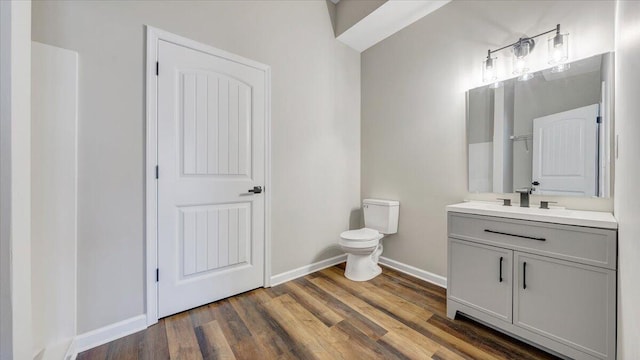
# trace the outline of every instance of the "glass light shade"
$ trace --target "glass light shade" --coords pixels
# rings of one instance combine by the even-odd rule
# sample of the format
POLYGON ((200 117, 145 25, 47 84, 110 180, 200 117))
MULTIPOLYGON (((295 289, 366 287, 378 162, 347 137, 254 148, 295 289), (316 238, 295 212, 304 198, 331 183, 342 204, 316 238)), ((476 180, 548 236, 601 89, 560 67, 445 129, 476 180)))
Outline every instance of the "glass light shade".
POLYGON ((529 67, 527 63, 526 58, 530 53, 535 43, 533 39, 527 38, 521 38, 513 47, 512 49, 514 57, 513 58, 513 74, 520 75, 525 74, 529 72, 529 67))
POLYGON ((518 57, 514 56, 513 59, 513 74, 518 75, 524 74, 529 72, 529 67, 525 58, 526 57, 518 57))
POLYGON ((548 54, 549 58, 548 62, 553 65, 565 63, 568 59, 568 33, 566 34, 557 34, 552 37, 548 39, 548 54))
POLYGON ((482 76, 483 74, 483 82, 492 82, 496 80, 497 78, 497 59, 496 57, 490 58, 492 57, 489 57, 483 61, 482 76))

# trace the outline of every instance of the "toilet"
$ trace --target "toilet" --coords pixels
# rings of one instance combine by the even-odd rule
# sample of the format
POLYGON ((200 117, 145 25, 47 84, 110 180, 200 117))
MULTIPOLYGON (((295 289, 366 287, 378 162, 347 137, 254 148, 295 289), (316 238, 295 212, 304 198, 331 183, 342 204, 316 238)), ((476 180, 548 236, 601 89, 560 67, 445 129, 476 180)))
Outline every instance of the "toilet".
POLYGON ((339 244, 342 249, 347 255, 347 259, 345 275, 348 279, 355 281, 366 281, 372 279, 381 273, 381 269, 378 264, 378 260, 383 250, 381 240, 385 234, 392 234, 397 233, 399 209, 399 202, 390 200, 366 199, 363 202, 364 219, 365 227, 361 229, 345 231, 340 234, 339 244))

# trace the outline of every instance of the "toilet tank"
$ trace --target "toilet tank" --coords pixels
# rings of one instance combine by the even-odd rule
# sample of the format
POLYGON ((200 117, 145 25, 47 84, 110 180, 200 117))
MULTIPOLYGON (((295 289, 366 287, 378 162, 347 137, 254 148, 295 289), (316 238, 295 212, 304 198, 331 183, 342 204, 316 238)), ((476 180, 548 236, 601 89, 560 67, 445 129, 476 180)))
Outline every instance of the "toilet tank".
POLYGON ((393 234, 397 232, 399 211, 399 202, 391 200, 367 199, 363 199, 363 207, 365 227, 376 230, 384 234, 393 234))

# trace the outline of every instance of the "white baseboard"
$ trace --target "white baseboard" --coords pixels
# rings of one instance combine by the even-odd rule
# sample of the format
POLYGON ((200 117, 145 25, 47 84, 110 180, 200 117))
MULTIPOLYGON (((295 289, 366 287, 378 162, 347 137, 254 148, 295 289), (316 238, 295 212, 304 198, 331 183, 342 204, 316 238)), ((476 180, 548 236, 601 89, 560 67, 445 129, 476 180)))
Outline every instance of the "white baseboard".
POLYGON ((446 289, 447 285, 447 278, 403 263, 384 257, 379 257, 379 263, 393 269, 431 283, 446 289))
POLYGON ((65 357, 65 360, 71 359, 75 359, 78 353, 82 352, 134 333, 143 330, 147 328, 147 320, 146 315, 143 314, 100 328, 79 335, 73 340, 65 357))
POLYGON ((40 350, 36 356, 34 356, 34 360, 60 360, 62 359, 67 360, 70 346, 73 342, 73 338, 70 337, 51 344, 48 344, 46 348, 40 350))
POLYGON ((44 349, 35 349, 33 352, 32 360, 42 360, 44 356, 44 353, 46 349, 42 348, 44 349))
POLYGON ((346 261, 346 253, 341 255, 337 256, 314 263, 297 268, 286 272, 275 275, 271 277, 271 286, 275 286, 294 279, 301 277, 326 268, 339 264, 346 261))
MULTIPOLYGON (((275 275, 271 277, 271 286, 275 286, 286 282, 341 263, 346 261, 346 254, 344 254, 307 265, 282 273, 275 275)), ((385 257, 380 257, 379 263, 393 269, 420 279, 444 288, 447 288, 447 281, 446 277, 441 276, 385 257)))
POLYGON ((74 337, 70 343, 65 354, 63 359, 66 360, 76 360, 78 353, 76 343, 76 338, 74 337))

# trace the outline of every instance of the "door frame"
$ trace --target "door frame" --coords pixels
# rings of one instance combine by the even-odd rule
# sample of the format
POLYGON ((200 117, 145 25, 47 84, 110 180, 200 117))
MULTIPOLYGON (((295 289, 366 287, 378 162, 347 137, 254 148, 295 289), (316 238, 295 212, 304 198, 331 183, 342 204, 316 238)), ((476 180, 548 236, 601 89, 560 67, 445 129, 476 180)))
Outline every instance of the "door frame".
POLYGON ((145 243, 146 247, 145 258, 146 309, 147 327, 158 322, 158 284, 156 280, 156 270, 158 266, 158 239, 157 235, 158 193, 156 170, 158 149, 157 134, 157 89, 158 79, 156 75, 156 65, 158 53, 158 46, 160 39, 169 42, 257 69, 265 73, 265 171, 264 194, 265 198, 264 275, 263 287, 269 287, 271 276, 271 70, 269 66, 160 29, 146 25, 146 32, 146 125, 145 186, 145 243))

